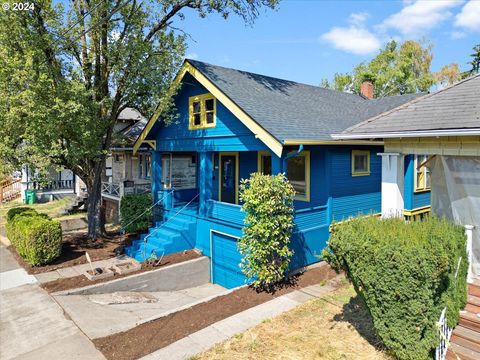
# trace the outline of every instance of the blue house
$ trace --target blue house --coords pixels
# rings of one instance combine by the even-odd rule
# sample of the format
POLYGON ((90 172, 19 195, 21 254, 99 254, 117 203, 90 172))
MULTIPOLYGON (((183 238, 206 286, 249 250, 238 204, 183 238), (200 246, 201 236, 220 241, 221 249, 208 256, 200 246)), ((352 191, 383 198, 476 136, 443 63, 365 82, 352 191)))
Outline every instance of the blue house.
POLYGON ((163 203, 163 214, 160 220, 126 250, 127 254, 141 261, 153 255, 159 256, 188 249, 196 248, 211 259, 212 282, 230 288, 246 283, 238 265, 241 257, 237 250, 236 242, 242 234, 243 218, 238 192, 240 180, 255 172, 270 174, 285 173, 296 190, 295 207, 295 229, 292 240, 294 254, 292 269, 316 262, 329 237, 329 226, 333 220, 340 220, 360 214, 381 213, 381 158, 377 154, 383 152, 383 143, 372 141, 333 141, 330 136, 362 121, 398 106, 412 99, 415 95, 398 96, 380 99, 370 99, 365 96, 345 93, 208 64, 186 59, 175 81, 181 86, 174 99, 179 116, 176 122, 166 125, 156 114, 152 117, 135 143, 134 150, 147 143, 152 147, 152 190, 155 202, 163 203))

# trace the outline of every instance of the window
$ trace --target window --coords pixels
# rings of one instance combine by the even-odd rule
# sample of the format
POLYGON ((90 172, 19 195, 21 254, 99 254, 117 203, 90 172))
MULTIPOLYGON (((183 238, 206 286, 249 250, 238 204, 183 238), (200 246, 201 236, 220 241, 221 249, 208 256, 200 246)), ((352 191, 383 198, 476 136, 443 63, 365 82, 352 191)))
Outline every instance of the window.
POLYGON ((189 129, 192 130, 206 128, 215 127, 216 123, 216 101, 212 94, 207 93, 202 95, 194 96, 189 98, 189 129))
POLYGON ((266 151, 259 151, 258 154, 258 169, 257 171, 265 175, 271 175, 272 173, 272 159, 270 154, 266 151))
POLYGON ((427 161, 428 157, 427 155, 415 155, 414 166, 414 172, 415 176, 414 180, 415 186, 415 192, 426 191, 430 190, 431 184, 431 179, 430 172, 427 166, 420 166, 427 161))
POLYGON ((191 189, 196 188, 196 155, 180 154, 164 154, 162 158, 162 187, 165 188, 186 189, 191 189))
POLYGON ((352 150, 352 176, 366 176, 370 175, 370 150, 352 150))
POLYGON ((144 177, 146 178, 150 178, 151 176, 151 156, 149 155, 145 155, 144 160, 145 166, 144 173, 144 177))
POLYGON ((290 182, 294 188, 296 192, 295 200, 310 201, 310 151, 304 151, 301 153, 291 158, 287 159, 287 177, 290 182))
POLYGON ((138 178, 141 179, 147 179, 151 177, 151 156, 148 154, 139 154, 138 157, 138 178))

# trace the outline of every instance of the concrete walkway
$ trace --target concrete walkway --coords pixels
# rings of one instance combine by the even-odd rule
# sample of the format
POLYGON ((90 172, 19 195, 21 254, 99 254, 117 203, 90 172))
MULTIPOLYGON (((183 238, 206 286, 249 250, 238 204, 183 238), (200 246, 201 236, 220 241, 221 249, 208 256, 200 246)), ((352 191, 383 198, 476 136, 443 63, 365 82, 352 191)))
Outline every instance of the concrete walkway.
MULTIPOLYGON (((62 278, 68 278, 83 275, 85 271, 90 270, 90 264, 87 263, 63 268, 48 272, 37 274, 36 273, 35 277, 40 283, 44 283, 62 278)), ((95 268, 100 267, 111 267, 116 264, 135 260, 125 255, 121 255, 116 257, 92 262, 92 266, 95 268)))
POLYGON ((0 260, 1 264, 0 283, 0 359, 4 360, 17 359, 38 359, 61 360, 67 359, 90 360, 105 359, 103 355, 95 348, 93 344, 78 328, 70 319, 66 318, 62 309, 38 284, 33 276, 29 275, 19 266, 3 244, 0 248, 0 260))
POLYGON ((336 277, 323 286, 315 285, 304 288, 279 297, 244 311, 211 325, 184 338, 168 346, 146 356, 141 358, 143 360, 183 360, 203 352, 209 349, 215 345, 230 338, 236 334, 243 332, 257 325, 266 319, 276 316, 312 299, 321 297, 329 293, 335 289, 334 285, 341 277, 336 277))

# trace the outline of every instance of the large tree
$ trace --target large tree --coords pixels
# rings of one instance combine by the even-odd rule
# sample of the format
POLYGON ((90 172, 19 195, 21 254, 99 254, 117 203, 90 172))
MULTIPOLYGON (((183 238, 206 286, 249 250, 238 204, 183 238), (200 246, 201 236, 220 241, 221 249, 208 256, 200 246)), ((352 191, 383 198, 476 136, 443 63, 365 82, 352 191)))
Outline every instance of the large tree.
POLYGON ((409 40, 399 44, 393 40, 386 44, 384 48, 370 61, 361 63, 355 67, 351 73, 339 74, 335 74, 332 83, 327 80, 322 80, 321 86, 347 92, 359 93, 360 86, 363 81, 369 80, 374 83, 374 93, 375 97, 382 97, 402 94, 428 91, 435 81, 430 69, 432 59, 431 46, 422 44, 418 42, 409 40))
POLYGON ((226 18, 230 12, 240 16, 248 23, 252 23, 262 7, 274 8, 279 0, 72 0, 66 3, 54 5, 51 0, 38 0, 30 11, 2 11, 0 22, 0 146, 1 167, 29 164, 40 170, 56 167, 72 169, 86 184, 88 192, 88 233, 93 239, 104 233, 104 222, 101 207, 101 178, 106 156, 111 145, 114 125, 120 112, 127 107, 135 107, 145 114, 150 114, 158 107, 166 121, 176 116, 171 99, 175 89, 169 86, 183 58, 186 35, 180 27, 187 11, 191 16, 194 11, 202 17, 217 12, 226 18))

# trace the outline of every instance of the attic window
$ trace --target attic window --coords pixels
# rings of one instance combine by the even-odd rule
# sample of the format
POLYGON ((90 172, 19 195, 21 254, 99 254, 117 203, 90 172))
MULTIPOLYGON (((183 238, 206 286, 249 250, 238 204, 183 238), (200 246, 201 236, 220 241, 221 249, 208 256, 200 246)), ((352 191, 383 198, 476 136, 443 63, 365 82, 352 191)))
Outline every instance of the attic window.
POLYGON ((212 94, 209 93, 201 95, 195 96, 189 98, 189 129, 192 130, 215 127, 216 123, 216 103, 215 99, 212 94))

